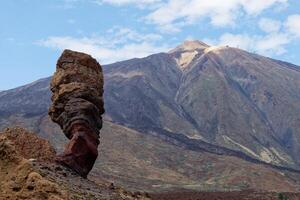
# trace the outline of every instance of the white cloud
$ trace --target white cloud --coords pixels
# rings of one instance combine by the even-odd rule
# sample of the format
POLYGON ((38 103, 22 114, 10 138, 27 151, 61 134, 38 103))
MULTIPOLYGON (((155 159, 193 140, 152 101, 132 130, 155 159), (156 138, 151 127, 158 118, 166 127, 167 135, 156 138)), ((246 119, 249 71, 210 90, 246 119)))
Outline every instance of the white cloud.
POLYGON ((215 45, 228 45, 234 47, 236 47, 260 54, 268 56, 277 55, 281 55, 287 52, 286 47, 293 42, 297 42, 300 36, 300 15, 291 15, 283 22, 267 18, 263 18, 259 20, 258 25, 265 33, 264 35, 253 34, 245 33, 237 33, 239 34, 227 33, 223 34, 217 39, 212 39, 210 38, 204 40, 207 42, 209 42, 215 45))
POLYGON ((238 47, 236 48, 246 49, 251 51, 251 50, 255 49, 255 46, 254 41, 256 40, 255 38, 250 36, 246 34, 236 34, 226 33, 222 35, 221 36, 217 42, 218 45, 228 45, 232 47, 238 47))
POLYGON ((228 45, 232 47, 235 47, 247 50, 251 52, 255 52, 259 54, 266 55, 264 56, 280 55, 286 52, 285 45, 290 44, 291 40, 288 34, 280 33, 273 33, 262 36, 262 35, 237 34, 226 33, 225 33, 216 41, 214 41, 215 44, 220 45, 228 45))
POLYGON ((65 36, 63 37, 56 37, 54 36, 38 41, 38 44, 46 47, 60 50, 67 49, 71 49, 77 51, 84 52, 90 54, 99 60, 101 64, 106 64, 127 59, 144 57, 149 55, 155 53, 166 51, 170 48, 164 44, 157 45, 156 43, 162 38, 158 35, 154 34, 141 34, 129 29, 125 28, 115 28, 110 30, 106 33, 104 37, 100 37, 96 36, 78 38, 65 36))
POLYGON ((277 32, 280 30, 281 26, 281 22, 279 21, 267 18, 261 18, 259 22, 259 26, 263 31, 268 33, 277 32))
POLYGON ((288 1, 289 0, 239 0, 239 2, 245 11, 249 14, 258 14, 264 10, 271 7, 272 6, 277 4, 278 7, 278 3, 281 4, 278 8, 277 6, 276 9, 278 9, 281 7, 285 8, 288 1))
POLYGON ((286 8, 288 0, 95 0, 93 1, 101 5, 106 3, 118 6, 123 6, 129 4, 136 5, 141 8, 146 8, 151 11, 144 18, 147 22, 155 24, 164 32, 177 32, 187 25, 196 23, 200 19, 209 19, 211 24, 218 27, 231 26, 235 25, 235 23, 238 17, 246 15, 257 16, 263 11, 271 7, 277 10, 286 8))
MULTIPOLYGON (((118 6, 133 5, 147 9, 145 20, 158 26, 162 32, 178 32, 188 25, 199 23, 199 20, 208 19, 213 26, 233 26, 238 25, 243 22, 243 19, 259 19, 258 17, 264 10, 269 9, 280 10, 280 8, 286 8, 288 0, 228 0, 224 3, 225 0, 89 0, 102 4, 106 3, 118 6)), ((160 34, 142 34, 127 28, 114 27, 106 32, 102 37, 97 36, 81 37, 50 37, 38 43, 41 45, 57 49, 68 48, 89 53, 98 58, 101 62, 106 63, 137 57, 143 57, 154 53, 168 50, 169 46, 165 43, 159 44, 163 38, 160 34)), ((287 45, 296 40, 300 35, 300 15, 291 15, 284 21, 280 21, 269 18, 261 18, 258 22, 258 27, 265 32, 260 35, 255 31, 255 34, 248 33, 244 32, 240 33, 224 33, 217 39, 207 39, 205 40, 217 45, 229 45, 268 56, 285 54, 287 45)), ((81 0, 65 0, 73 3, 81 0)), ((205 21, 201 24, 206 25, 205 21)))
POLYGON ((286 53, 285 45, 289 44, 291 42, 291 38, 290 40, 289 35, 282 33, 274 33, 276 34, 271 34, 263 37, 259 39, 256 43, 256 48, 258 52, 259 53, 267 55, 271 55, 273 54, 280 55, 284 53, 286 53))
MULTIPOLYGON (((197 23, 202 19, 208 19, 213 26, 221 27, 232 26, 236 25, 237 20, 245 16, 250 16, 255 17, 265 10, 271 8, 275 11, 279 11, 286 8, 289 0, 89 0, 100 5, 105 4, 109 4, 119 6, 135 5, 142 9, 146 8, 149 12, 143 19, 150 23, 157 25, 162 32, 178 32, 185 26, 197 23)), ((274 32, 281 27, 276 21, 268 19, 261 19, 261 29, 267 32, 274 32)), ((64 0, 69 5, 82 0, 64 0)))
POLYGON ((210 0, 206 1, 202 0, 169 0, 163 4, 149 14, 146 18, 149 22, 153 23, 164 29, 168 26, 167 30, 171 30, 171 27, 176 30, 180 29, 183 25, 194 23, 198 20, 202 18, 209 18, 212 25, 217 26, 223 26, 234 25, 236 20, 238 16, 245 15, 257 15, 266 9, 279 4, 285 5, 288 0, 226 0, 226 4, 223 0, 210 0))
POLYGON ((288 31, 293 35, 297 37, 300 37, 300 15, 290 15, 287 19, 285 23, 285 25, 288 31))
POLYGON ((226 3, 226 4, 220 2, 220 0, 209 1, 187 0, 171 0, 166 3, 148 15, 146 18, 149 22, 159 25, 162 28, 169 27, 168 30, 172 27, 179 29, 184 25, 193 23, 201 17, 205 17, 207 16, 211 18, 212 24, 221 26, 231 24, 233 21, 233 15, 228 12, 235 7, 235 4, 226 3))

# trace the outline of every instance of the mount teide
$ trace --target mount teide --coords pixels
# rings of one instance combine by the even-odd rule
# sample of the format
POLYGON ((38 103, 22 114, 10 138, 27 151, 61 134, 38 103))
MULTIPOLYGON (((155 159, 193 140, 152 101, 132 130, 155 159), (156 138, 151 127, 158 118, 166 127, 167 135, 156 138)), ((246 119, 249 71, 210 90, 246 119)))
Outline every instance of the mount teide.
POLYGON ((110 65, 104 67, 106 76, 106 98, 107 118, 118 123, 147 132, 160 129, 161 132, 177 133, 191 139, 203 141, 243 152, 255 158, 272 163, 291 166, 299 164, 300 159, 298 155, 300 142, 300 71, 296 66, 257 55, 249 53, 239 49, 227 47, 212 47, 197 41, 188 41, 168 53, 156 54, 143 59, 135 59, 110 65))
MULTIPOLYGON (((167 53, 154 54, 145 58, 129 60, 103 66, 105 79, 105 105, 106 109, 105 120, 107 136, 102 136, 107 138, 127 141, 131 136, 124 137, 127 134, 136 131, 143 137, 152 137, 151 141, 161 142, 161 144, 153 144, 152 148, 164 153, 169 152, 160 145, 169 145, 173 148, 186 149, 200 155, 207 151, 211 155, 235 156, 268 167, 268 162, 272 165, 300 169, 300 158, 298 154, 300 150, 300 71, 298 66, 257 55, 236 48, 226 47, 211 47, 199 41, 187 41, 167 53), (113 136, 113 132, 127 132, 120 138, 113 136)), ((63 137, 55 125, 50 122, 47 115, 47 109, 50 103, 49 85, 50 77, 16 89, 0 92, 0 126, 21 125, 30 129, 47 138, 59 149, 63 137)), ((134 150, 143 153, 143 144, 134 150)), ((144 142, 135 138, 136 142, 144 142)), ((171 154, 177 150, 170 150, 171 154)), ((175 177, 180 179, 178 173, 175 177)), ((179 169, 173 168, 173 172, 179 169)))

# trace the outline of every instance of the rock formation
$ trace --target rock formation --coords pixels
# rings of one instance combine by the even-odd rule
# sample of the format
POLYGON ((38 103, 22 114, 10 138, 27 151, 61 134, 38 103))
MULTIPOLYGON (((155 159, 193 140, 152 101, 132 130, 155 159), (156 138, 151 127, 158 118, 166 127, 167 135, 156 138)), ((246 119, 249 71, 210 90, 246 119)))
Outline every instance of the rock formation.
POLYGON ((92 168, 98 155, 97 148, 99 144, 99 131, 102 127, 102 120, 101 116, 104 112, 103 99, 103 78, 102 69, 99 63, 89 55, 69 50, 65 50, 57 62, 57 68, 50 85, 52 93, 52 104, 49 110, 49 114, 52 120, 59 124, 66 136, 70 141, 66 146, 63 154, 57 157, 57 161, 62 164, 67 166, 75 171, 83 177, 86 177, 92 168))

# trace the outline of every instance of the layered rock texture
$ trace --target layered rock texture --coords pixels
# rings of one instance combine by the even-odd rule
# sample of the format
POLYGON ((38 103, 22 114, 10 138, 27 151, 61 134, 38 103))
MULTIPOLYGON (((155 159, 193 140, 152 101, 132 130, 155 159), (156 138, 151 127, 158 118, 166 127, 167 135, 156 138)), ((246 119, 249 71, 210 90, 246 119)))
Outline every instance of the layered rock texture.
POLYGON ((104 113, 103 92, 103 78, 102 69, 99 63, 89 55, 69 50, 65 50, 57 62, 57 66, 56 71, 52 79, 50 87, 52 92, 52 103, 49 109, 49 114, 52 120, 59 124, 66 136, 70 141, 66 147, 64 153, 57 158, 57 161, 69 167, 85 178, 92 168, 98 155, 99 136, 99 132, 102 127, 102 119, 101 115, 104 113))
MULTIPOLYGON (((90 177, 95 180, 100 177, 117 183, 131 189, 164 190, 172 190, 172 188, 184 188, 198 190, 257 189, 283 191, 297 191, 300 165, 298 153, 300 149, 300 71, 298 66, 247 52, 240 49, 228 47, 213 47, 198 41, 188 41, 169 52, 151 55, 145 58, 129 60, 103 66, 105 81, 104 90, 105 112, 102 133, 101 155, 97 161, 90 177)), ((62 151, 65 140, 59 127, 52 123, 47 114, 48 107, 51 103, 49 89, 50 77, 22 87, 0 93, 0 127, 5 127, 16 124, 27 127, 50 141, 58 151, 62 151)))

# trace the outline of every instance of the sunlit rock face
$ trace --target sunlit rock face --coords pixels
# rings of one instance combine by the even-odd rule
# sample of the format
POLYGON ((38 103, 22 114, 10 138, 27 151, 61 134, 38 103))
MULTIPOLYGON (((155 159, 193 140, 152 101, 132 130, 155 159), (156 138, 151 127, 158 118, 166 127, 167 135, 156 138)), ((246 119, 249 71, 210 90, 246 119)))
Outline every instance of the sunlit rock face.
POLYGON ((56 161, 71 168, 84 177, 86 177, 93 167, 98 155, 99 136, 99 132, 102 127, 102 119, 101 115, 104 113, 103 92, 103 75, 101 66, 96 60, 89 55, 82 53, 69 50, 65 50, 57 61, 56 71, 52 78, 50 86, 52 93, 52 103, 49 109, 49 114, 52 120, 60 126, 66 136, 70 141, 66 146, 64 153, 56 158, 56 161))

